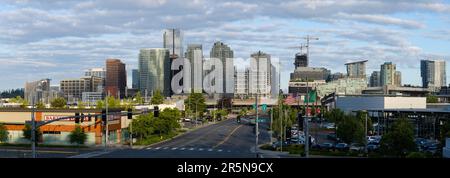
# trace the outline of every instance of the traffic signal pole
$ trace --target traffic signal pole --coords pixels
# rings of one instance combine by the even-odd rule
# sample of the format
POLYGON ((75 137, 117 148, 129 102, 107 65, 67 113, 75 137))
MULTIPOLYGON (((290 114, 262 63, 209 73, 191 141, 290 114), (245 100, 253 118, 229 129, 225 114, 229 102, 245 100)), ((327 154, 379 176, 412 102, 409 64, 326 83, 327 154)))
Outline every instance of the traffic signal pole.
POLYGON ((36 158, 36 144, 35 146, 36 140, 36 130, 35 115, 34 117, 35 111, 34 113, 35 109, 35 102, 33 98, 32 105, 32 110, 31 115, 32 113, 31 117, 32 123, 31 135, 32 153, 32 158, 36 158))
POLYGON ((258 108, 258 93, 256 93, 256 117, 255 122, 256 120, 256 126, 255 124, 256 128, 255 131, 256 137, 255 148, 256 158, 258 158, 259 157, 258 152, 258 142, 259 132, 258 125, 259 127, 258 121, 259 123, 258 108))

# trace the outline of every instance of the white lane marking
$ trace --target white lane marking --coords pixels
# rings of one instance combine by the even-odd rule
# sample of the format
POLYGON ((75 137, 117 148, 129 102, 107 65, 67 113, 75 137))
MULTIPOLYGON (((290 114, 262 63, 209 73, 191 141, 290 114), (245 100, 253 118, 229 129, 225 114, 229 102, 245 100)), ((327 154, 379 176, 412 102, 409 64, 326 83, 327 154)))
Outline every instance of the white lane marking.
POLYGON ((203 151, 203 148, 200 148, 197 150, 202 151, 203 151))
POLYGON ((151 148, 153 147, 149 147, 145 149, 150 150, 153 149, 151 148))
POLYGON ((224 150, 220 149, 216 151, 221 152, 224 150))
POLYGON ((177 150, 179 148, 175 147, 170 150, 177 150))
POLYGON ((229 149, 227 152, 231 152, 229 149))
POLYGON ((208 149, 208 151, 213 151, 213 149, 208 149))
POLYGON ((191 150, 191 151, 195 149, 193 148, 188 149, 191 150))
POLYGON ((157 150, 158 150, 162 147, 156 147, 158 148, 154 148, 157 150))
POLYGON ((163 150, 165 150, 169 148, 170 147, 164 147, 163 150))
POLYGON ((184 148, 179 149, 181 150, 185 150, 187 148, 182 147, 184 148))

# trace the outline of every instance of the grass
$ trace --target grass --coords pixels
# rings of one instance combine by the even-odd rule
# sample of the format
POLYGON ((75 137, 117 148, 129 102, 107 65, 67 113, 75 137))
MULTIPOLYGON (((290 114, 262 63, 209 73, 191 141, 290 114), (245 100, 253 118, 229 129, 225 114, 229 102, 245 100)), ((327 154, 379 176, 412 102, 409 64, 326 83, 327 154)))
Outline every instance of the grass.
POLYGON ((151 135, 150 137, 140 140, 139 138, 135 144, 136 145, 149 145, 160 142, 166 140, 167 140, 176 136, 181 133, 177 131, 169 134, 165 134, 160 136, 158 135, 151 135))
MULTIPOLYGON (((78 146, 74 145, 56 145, 40 144, 35 145, 38 147, 56 148, 89 148, 88 146, 84 146, 82 145, 78 146)), ((31 147, 31 144, 16 144, 4 143, 0 143, 0 146, 9 147, 31 147)))

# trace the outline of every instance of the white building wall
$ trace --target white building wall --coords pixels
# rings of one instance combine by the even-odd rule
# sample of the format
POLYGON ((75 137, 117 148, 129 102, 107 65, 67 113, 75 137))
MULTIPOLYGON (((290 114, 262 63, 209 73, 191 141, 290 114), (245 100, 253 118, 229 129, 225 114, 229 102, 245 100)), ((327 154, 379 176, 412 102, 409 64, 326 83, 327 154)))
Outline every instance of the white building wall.
POLYGON ((350 113, 353 111, 363 110, 382 109, 426 109, 426 97, 400 97, 368 96, 339 96, 336 101, 336 107, 340 109, 346 113, 350 113))

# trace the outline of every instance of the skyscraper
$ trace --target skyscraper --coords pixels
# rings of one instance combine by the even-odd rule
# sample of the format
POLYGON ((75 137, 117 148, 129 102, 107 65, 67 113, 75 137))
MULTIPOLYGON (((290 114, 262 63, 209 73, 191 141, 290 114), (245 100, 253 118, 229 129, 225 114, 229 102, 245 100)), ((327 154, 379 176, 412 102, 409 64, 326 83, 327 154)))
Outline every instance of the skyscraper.
POLYGON ((132 72, 132 88, 135 89, 139 89, 139 77, 140 79, 139 70, 137 69, 133 69, 132 72))
POLYGON ((105 78, 106 76, 106 70, 103 68, 93 68, 85 70, 85 75, 83 76, 94 76, 102 78, 105 78))
POLYGON ((347 68, 347 76, 351 78, 366 78, 366 64, 367 60, 363 60, 365 61, 360 61, 348 63, 345 64, 347 68))
POLYGON ((183 39, 181 31, 178 29, 165 29, 163 33, 163 48, 165 48, 169 49, 170 53, 170 58, 174 59, 183 57, 183 48, 182 43, 183 39))
POLYGON ((271 56, 268 54, 258 51, 258 52, 251 54, 250 68, 249 75, 249 94, 255 96, 258 94, 263 97, 270 97, 271 87, 272 86, 271 81, 271 72, 272 68, 271 61, 271 56))
POLYGON ((249 90, 249 69, 247 68, 243 69, 239 69, 235 68, 235 91, 234 93, 235 97, 239 97, 243 98, 247 96, 248 96, 249 90))
POLYGON ((45 103, 49 103, 52 98, 50 98, 50 90, 51 92, 50 85, 50 79, 44 79, 40 80, 31 82, 26 82, 24 90, 24 99, 30 104, 36 104, 39 102, 45 103))
POLYGON ((217 83, 222 83, 223 89, 223 93, 229 94, 233 94, 234 90, 234 69, 233 60, 234 54, 230 47, 229 47, 225 44, 219 41, 215 42, 210 52, 210 57, 213 58, 218 58, 222 62, 223 70, 223 81, 217 81, 217 83))
POLYGON ((171 80, 170 58, 169 57, 170 53, 168 49, 164 48, 147 48, 145 49, 141 49, 139 55, 139 65, 140 85, 139 89, 143 94, 148 93, 149 95, 158 89, 165 96, 170 96, 171 90, 170 84, 171 80))
POLYGON ((307 54, 297 53, 295 56, 295 63, 294 61, 295 68, 302 67, 308 67, 308 61, 307 54))
POLYGON ((421 68, 422 86, 425 88, 433 88, 437 89, 443 86, 446 86, 446 62, 443 60, 421 60, 421 68))
POLYGON ((200 44, 189 44, 185 55, 186 57, 190 62, 190 73, 185 72, 184 76, 190 75, 189 76, 190 81, 186 81, 186 82, 190 82, 191 89, 193 89, 195 93, 202 93, 203 71, 203 56, 202 45, 200 44))
POLYGON ((381 86, 390 85, 395 85, 395 83, 396 65, 391 62, 385 62, 385 63, 381 65, 380 76, 380 84, 381 86))
POLYGON ((369 86, 372 87, 376 87, 380 86, 380 71, 373 71, 373 72, 370 77, 369 86))
POLYGON ((106 75, 105 94, 108 95, 108 94, 112 96, 122 98, 125 96, 125 92, 127 84, 126 77, 126 73, 125 64, 123 63, 118 59, 107 59, 106 62, 106 75))
POLYGON ((396 71, 395 74, 395 80, 394 85, 399 86, 401 86, 402 85, 402 81, 400 80, 402 80, 401 73, 400 71, 396 71))

